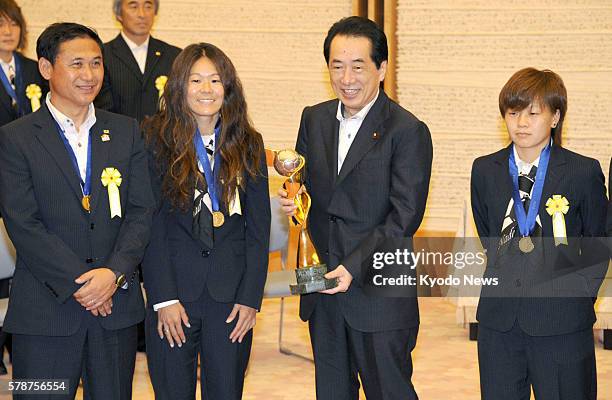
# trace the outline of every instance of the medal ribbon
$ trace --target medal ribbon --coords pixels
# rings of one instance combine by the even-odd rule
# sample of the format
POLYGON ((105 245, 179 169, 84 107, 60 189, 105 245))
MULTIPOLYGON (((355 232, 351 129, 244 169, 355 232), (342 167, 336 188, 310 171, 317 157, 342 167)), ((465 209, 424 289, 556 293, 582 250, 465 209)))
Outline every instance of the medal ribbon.
POLYGON ((518 182, 518 169, 515 160, 513 147, 510 151, 509 164, 509 171, 512 181, 513 186, 512 195, 514 203, 514 209, 517 223, 521 237, 529 236, 533 230, 535 226, 542 194, 546 173, 550 156, 551 146, 549 143, 542 151, 540 155, 540 159, 530 199, 529 208, 526 215, 520 196, 518 182))
POLYGON ((91 130, 90 128, 89 136, 87 153, 86 172, 85 181, 82 179, 76 155, 62 129, 57 121, 53 118, 58 132, 67 151, 70 157, 75 171, 79 179, 82 192, 84 196, 89 196, 91 192, 91 145, 92 141, 91 130))
MULTIPOLYGON (((17 105, 18 109, 18 113, 20 116, 23 108, 23 105, 21 104, 16 92, 13 88, 8 78, 5 73, 3 68, 0 68, 0 79, 7 93, 14 100, 17 105)), ((17 57, 14 54, 13 57, 15 64, 15 88, 19 88, 18 80, 21 79, 20 72, 20 64, 17 57)))
MULTIPOLYGON (((219 187, 217 179, 221 163, 220 153, 215 149, 214 154, 214 171, 211 167, 202 137, 198 128, 197 127, 194 137, 194 141, 196 153, 204 172, 205 177, 208 187, 208 191, 211 201, 213 212, 219 211, 219 193, 218 191, 219 187)), ((217 147, 220 131, 220 124, 217 124, 214 131, 215 139, 215 148, 217 147)))

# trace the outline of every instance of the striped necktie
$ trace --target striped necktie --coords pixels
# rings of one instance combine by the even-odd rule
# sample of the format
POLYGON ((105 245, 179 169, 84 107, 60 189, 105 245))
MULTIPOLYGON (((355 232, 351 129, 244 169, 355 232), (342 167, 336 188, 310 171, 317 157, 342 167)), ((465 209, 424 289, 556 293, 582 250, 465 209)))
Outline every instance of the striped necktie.
POLYGON ((533 165, 531 169, 527 175, 521 174, 519 175, 518 179, 519 193, 524 207, 526 212, 529 210, 530 199, 531 193, 532 188, 535 181, 535 177, 537 172, 537 167, 533 165))

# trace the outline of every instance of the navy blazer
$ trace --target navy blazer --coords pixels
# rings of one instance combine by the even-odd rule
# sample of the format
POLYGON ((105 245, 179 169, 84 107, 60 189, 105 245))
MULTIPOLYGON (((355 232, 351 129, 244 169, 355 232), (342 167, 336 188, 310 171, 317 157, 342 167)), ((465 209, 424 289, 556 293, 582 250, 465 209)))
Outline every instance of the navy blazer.
POLYGON ((591 261, 587 258, 600 251, 592 247, 600 242, 582 238, 596 237, 605 238, 605 220, 607 204, 603 173, 598 161, 580 155, 553 144, 538 212, 542 225, 542 238, 533 239, 537 247, 532 253, 524 254, 518 250, 518 237, 510 245, 510 250, 501 257, 497 252, 502 224, 512 191, 512 184, 508 169, 508 160, 512 147, 505 148, 495 153, 476 159, 473 164, 471 178, 471 201, 475 223, 483 245, 487 252, 487 266, 484 277, 499 277, 499 286, 483 286, 477 313, 478 321, 489 328, 504 332, 510 330, 517 320, 522 329, 530 335, 541 336, 570 333, 591 327, 595 320, 593 302, 607 269, 608 262, 591 261), (546 201, 555 194, 564 196, 569 201, 569 210, 564 216, 569 245, 554 246, 552 219, 546 210, 546 201))
POLYGON ((161 181, 165 168, 157 164, 154 155, 150 152, 150 165, 154 191, 158 205, 158 211, 154 218, 151 242, 148 247, 142 264, 148 307, 170 300, 177 299, 182 302, 193 302, 199 299, 203 290, 207 290, 213 299, 219 302, 233 302, 260 310, 267 275, 270 227, 270 204, 265 154, 262 153, 259 175, 256 179, 246 177, 244 189, 239 189, 242 214, 230 216, 224 210, 225 222, 220 228, 212 228, 212 217, 207 207, 203 206, 201 212, 205 213, 211 228, 205 242, 192 235, 192 210, 183 211, 171 206, 169 199, 162 195, 161 181))
POLYGON ((150 36, 144 73, 142 73, 132 53, 120 33, 116 38, 105 44, 104 49, 104 59, 105 73, 103 86, 95 101, 96 107, 135 118, 140 123, 147 116, 152 116, 158 111, 159 99, 159 93, 154 81, 159 77, 169 75, 175 58, 180 53, 181 49, 150 36))
POLYGON ((7 314, 3 327, 7 332, 32 335, 67 336, 77 331, 86 311, 72 296, 82 286, 73 282, 77 277, 93 268, 106 267, 123 273, 130 278, 128 290, 119 289, 113 295, 113 314, 99 320, 105 329, 121 329, 135 324, 144 318, 143 300, 138 278, 134 272, 141 259, 149 237, 154 201, 150 187, 146 154, 136 120, 96 109, 96 122, 91 129, 92 151, 92 173, 91 212, 87 213, 82 207, 80 181, 50 113, 44 103, 41 109, 0 128, 0 208, 10 237, 16 248, 16 266, 7 314), (102 170, 108 167, 116 168, 123 177, 119 187, 122 217, 110 218, 109 197, 101 181, 102 170), (104 142, 101 137, 105 133, 111 138, 104 142))
MULTIPOLYGON (((37 62, 26 57, 18 52, 14 52, 14 56, 20 64, 20 73, 15 78, 15 90, 17 95, 20 99, 20 103, 24 105, 25 109, 21 111, 21 115, 32 113, 31 102, 26 95, 26 88, 31 84, 36 84, 41 88, 42 94, 40 101, 41 105, 44 103, 46 94, 48 91, 48 85, 47 81, 43 79, 39 72, 37 62)), ((12 99, 2 84, 0 84, 0 126, 4 125, 20 117, 12 106, 12 99)))
MULTIPOLYGON (((393 101, 381 90, 377 99, 365 118, 345 158, 341 171, 337 174, 339 122, 336 117, 339 100, 332 100, 304 109, 297 138, 296 151, 306 157, 305 185, 313 201, 308 220, 311 237, 319 255, 330 271, 342 263, 354 278, 348 292, 336 294, 342 312, 351 328, 368 332, 410 328, 418 325, 419 320, 416 290, 409 296, 396 298, 367 295, 363 289, 363 266, 373 252, 395 239, 413 237, 422 221, 428 194, 433 150, 430 133, 426 125, 393 101)), ((300 315, 303 320, 309 319, 321 294, 314 293, 301 296, 300 315)))

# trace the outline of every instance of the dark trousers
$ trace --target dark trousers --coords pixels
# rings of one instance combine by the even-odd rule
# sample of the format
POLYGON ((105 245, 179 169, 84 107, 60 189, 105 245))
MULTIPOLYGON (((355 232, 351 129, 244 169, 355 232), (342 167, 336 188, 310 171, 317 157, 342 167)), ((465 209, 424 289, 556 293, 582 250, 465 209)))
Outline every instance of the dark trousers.
POLYGON ((147 357, 150 376, 157 400, 194 400, 196 395, 198 355, 200 355, 201 373, 201 400, 237 400, 242 398, 243 384, 250 354, 252 339, 252 330, 244 337, 242 343, 230 341, 229 336, 238 321, 238 317, 231 323, 225 323, 235 303, 220 303, 211 298, 205 288, 201 297, 197 302, 181 304, 185 307, 191 328, 187 328, 183 325, 186 341, 181 347, 171 348, 166 338, 160 339, 157 329, 157 313, 148 307, 146 321, 147 357))
POLYGON ((597 391, 594 342, 592 329, 562 335, 548 336, 531 336, 525 333, 516 322, 512 330, 505 332, 496 331, 479 324, 478 352, 481 388, 481 399, 486 400, 529 400, 532 386, 536 400, 595 400, 597 391))
POLYGON ((132 382, 135 364, 137 332, 135 326, 117 330, 107 330, 102 327, 96 318, 88 312, 79 329, 74 335, 62 337, 13 334, 13 379, 69 379, 69 394, 64 396, 40 395, 14 395, 15 400, 74 399, 81 376, 83 380, 84 399, 101 400, 131 400, 132 382))
POLYGON ((367 400, 417 400, 418 398, 411 380, 413 370, 411 356, 411 351, 415 348, 418 331, 418 327, 408 329, 374 332, 362 332, 351 328, 343 318, 335 297, 331 295, 321 296, 309 322, 309 327, 315 363, 316 391, 318 400, 355 400, 359 398, 359 375, 367 400))

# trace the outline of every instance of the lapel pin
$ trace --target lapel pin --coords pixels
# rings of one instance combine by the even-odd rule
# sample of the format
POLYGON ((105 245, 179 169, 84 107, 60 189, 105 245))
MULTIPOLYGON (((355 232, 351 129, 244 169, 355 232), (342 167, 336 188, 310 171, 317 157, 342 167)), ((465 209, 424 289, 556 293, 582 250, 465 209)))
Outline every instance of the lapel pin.
POLYGON ((156 50, 155 55, 159 57, 160 55, 161 57, 161 52, 159 51, 157 51, 156 50))
POLYGON ((101 140, 104 142, 110 141, 110 134, 109 136, 110 131, 108 129, 104 129, 103 132, 103 134, 101 136, 101 140))
POLYGON ((379 138, 379 134, 376 132, 375 131, 372 135, 372 139, 377 140, 379 138))

